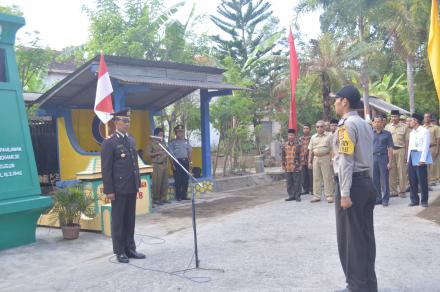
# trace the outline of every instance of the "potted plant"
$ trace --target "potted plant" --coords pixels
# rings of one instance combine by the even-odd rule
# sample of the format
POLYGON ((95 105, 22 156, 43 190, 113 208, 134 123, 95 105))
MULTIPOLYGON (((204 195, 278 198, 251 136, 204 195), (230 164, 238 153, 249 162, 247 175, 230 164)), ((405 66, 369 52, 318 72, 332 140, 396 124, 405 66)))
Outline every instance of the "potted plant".
POLYGON ((79 222, 82 214, 90 218, 95 218, 94 198, 86 196, 81 186, 74 186, 63 189, 57 189, 54 195, 54 204, 51 212, 54 220, 58 219, 63 235, 63 239, 77 239, 79 235, 80 226, 79 222))

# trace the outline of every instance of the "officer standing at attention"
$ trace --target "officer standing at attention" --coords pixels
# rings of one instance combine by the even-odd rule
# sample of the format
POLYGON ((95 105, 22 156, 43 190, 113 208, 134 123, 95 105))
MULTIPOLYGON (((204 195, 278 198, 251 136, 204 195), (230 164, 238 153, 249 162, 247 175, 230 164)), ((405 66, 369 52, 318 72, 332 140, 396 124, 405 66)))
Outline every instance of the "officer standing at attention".
POLYGON ((337 240, 340 261, 346 278, 347 288, 338 291, 369 292, 378 292, 375 270, 375 263, 376 251, 373 220, 373 211, 375 206, 376 194, 370 175, 372 170, 373 152, 373 132, 371 126, 359 116, 356 110, 360 102, 360 93, 354 86, 348 85, 339 90, 335 96, 335 111, 341 118, 338 125, 337 137, 334 141, 336 149, 334 160, 334 167, 337 171, 335 175, 336 185, 336 199, 335 204, 337 240))
MULTIPOLYGON (((176 138, 169 143, 169 148, 173 154, 177 159, 181 165, 185 167, 186 171, 190 169, 192 154, 192 148, 188 141, 185 138, 184 128, 182 125, 178 125, 173 129, 175 130, 176 138)), ((187 196, 188 183, 189 177, 187 173, 175 162, 173 162, 173 167, 175 183, 175 192, 177 201, 186 200, 190 200, 187 196)))
POLYGON ((409 135, 409 129, 404 120, 403 122, 399 121, 399 114, 400 114, 398 110, 391 110, 391 122, 384 128, 391 133, 393 142, 394 143, 393 150, 393 159, 391 163, 390 178, 390 187, 391 197, 399 195, 402 199, 406 197, 405 193, 407 185, 407 176, 406 155, 408 147, 409 135), (399 184, 399 192, 397 187, 399 184))
POLYGON ((103 141, 101 151, 101 166, 104 191, 107 198, 111 200, 111 230, 113 246, 113 251, 116 255, 119 262, 124 263, 129 263, 129 258, 144 259, 145 255, 137 252, 134 238, 136 203, 136 196, 138 192, 140 184, 140 178, 136 147, 134 138, 127 133, 130 126, 130 111, 128 107, 117 112, 113 113, 116 130, 114 134, 107 139, 103 141))
POLYGON ((156 205, 162 205, 165 203, 169 203, 166 199, 166 194, 167 196, 169 182, 168 181, 168 161, 166 153, 160 145, 166 147, 164 140, 164 132, 162 128, 155 128, 153 133, 155 137, 159 137, 162 139, 156 138, 152 138, 151 143, 147 147, 147 154, 151 159, 153 165, 152 184, 153 194, 154 200, 156 205))

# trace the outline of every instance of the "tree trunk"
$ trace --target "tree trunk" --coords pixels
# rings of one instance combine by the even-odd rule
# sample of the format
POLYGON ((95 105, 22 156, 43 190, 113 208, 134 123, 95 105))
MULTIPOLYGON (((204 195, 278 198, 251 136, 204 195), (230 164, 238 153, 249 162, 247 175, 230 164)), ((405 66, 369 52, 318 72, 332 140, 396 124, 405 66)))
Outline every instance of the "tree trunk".
MULTIPOLYGON (((370 120, 369 101, 369 88, 368 67, 368 55, 367 57, 366 55, 361 57, 361 84, 364 90, 364 113, 365 117, 364 117, 367 121, 370 120)), ((359 39, 362 44, 365 40, 364 35, 365 28, 364 19, 362 13, 359 16, 358 20, 359 32, 359 39)))
POLYGON ((323 120, 328 121, 330 121, 331 113, 331 106, 329 97, 330 93, 330 81, 327 75, 325 74, 321 74, 322 93, 323 103, 323 120))
POLYGON ((409 56, 406 60, 407 68, 407 76, 408 90, 409 98, 410 112, 412 115, 415 111, 414 94, 414 73, 413 68, 414 64, 414 60, 412 60, 409 56))

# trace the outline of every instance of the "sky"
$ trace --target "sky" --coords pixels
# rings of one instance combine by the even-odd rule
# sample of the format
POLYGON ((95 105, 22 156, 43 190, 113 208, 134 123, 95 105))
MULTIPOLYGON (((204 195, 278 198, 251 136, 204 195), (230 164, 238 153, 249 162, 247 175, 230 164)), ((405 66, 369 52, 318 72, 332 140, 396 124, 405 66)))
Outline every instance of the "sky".
MULTIPOLYGON (((23 11, 26 22, 26 26, 20 30, 17 36, 19 44, 25 42, 26 38, 26 32, 39 31, 41 40, 43 45, 55 49, 60 50, 65 47, 84 44, 88 38, 88 29, 89 25, 87 16, 82 10, 83 5, 94 8, 95 0, 0 0, 0 6, 17 5, 23 11)), ((287 29, 295 16, 294 9, 299 0, 268 0, 272 5, 273 14, 280 19, 280 26, 287 29)), ((320 31, 319 22, 319 13, 310 13, 299 17, 298 22, 303 39, 308 39, 317 37, 320 31)), ((187 0, 184 8, 178 17, 186 19, 194 2, 196 2, 196 14, 214 14, 218 5, 221 0, 187 0)), ((210 21, 206 26, 198 28, 201 32, 212 32, 217 29, 210 21)), ((163 0, 171 5, 178 1, 172 0, 163 0)))

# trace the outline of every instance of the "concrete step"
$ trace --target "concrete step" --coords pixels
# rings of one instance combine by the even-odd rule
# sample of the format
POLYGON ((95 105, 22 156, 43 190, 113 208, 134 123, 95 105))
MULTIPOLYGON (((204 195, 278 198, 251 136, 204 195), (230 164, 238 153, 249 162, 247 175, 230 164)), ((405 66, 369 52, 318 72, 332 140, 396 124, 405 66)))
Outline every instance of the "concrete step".
POLYGON ((240 176, 221 178, 214 179, 214 192, 223 192, 235 190, 243 188, 262 186, 271 184, 276 181, 281 180, 285 178, 284 173, 271 172, 273 173, 262 173, 240 176))

